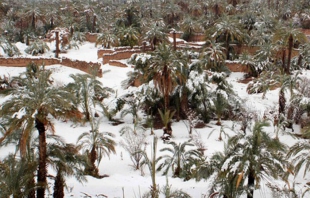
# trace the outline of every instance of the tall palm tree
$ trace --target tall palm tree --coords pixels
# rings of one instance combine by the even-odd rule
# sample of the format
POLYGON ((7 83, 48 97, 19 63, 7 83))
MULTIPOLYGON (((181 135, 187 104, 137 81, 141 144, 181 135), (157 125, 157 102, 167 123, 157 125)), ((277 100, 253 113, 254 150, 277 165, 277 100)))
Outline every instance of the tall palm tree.
POLYGON ((163 10, 162 11, 162 15, 163 19, 169 28, 175 28, 177 27, 177 23, 181 20, 183 13, 179 5, 174 3, 170 1, 166 1, 162 3, 161 6, 163 10))
POLYGON ((39 134, 39 143, 38 147, 39 153, 39 159, 38 157, 39 165, 37 175, 37 181, 39 186, 37 190, 37 198, 43 198, 45 194, 45 188, 47 184, 46 179, 47 174, 46 137, 46 131, 49 130, 54 133, 54 129, 53 124, 50 119, 53 118, 67 118, 76 114, 71 112, 77 112, 73 104, 73 99, 72 95, 61 87, 54 87, 49 83, 52 82, 50 78, 52 71, 43 69, 38 70, 36 74, 36 78, 29 76, 31 75, 23 74, 26 76, 23 80, 25 86, 13 90, 11 99, 4 102, 0 111, 1 117, 7 116, 12 118, 10 124, 0 141, 1 142, 18 129, 22 129, 22 133, 20 137, 20 150, 21 156, 25 156, 26 152, 26 144, 31 133, 32 128, 35 127, 39 134))
POLYGON ((155 46, 160 43, 168 43, 168 36, 166 32, 164 23, 160 21, 158 21, 152 24, 147 28, 147 32, 145 34, 145 39, 149 41, 153 49, 155 49, 155 46))
POLYGON ((36 29, 36 23, 38 20, 45 21, 43 13, 42 15, 42 10, 40 6, 34 1, 33 1, 30 3, 26 4, 27 8, 26 6, 24 13, 24 18, 31 21, 31 27, 34 32, 36 29))
POLYGON ((272 139, 264 129, 270 125, 267 121, 261 121, 255 123, 252 130, 245 133, 239 132, 228 140, 228 153, 224 162, 221 168, 224 171, 228 171, 224 174, 228 177, 234 176, 238 176, 236 187, 243 186, 246 188, 247 196, 249 198, 253 198, 254 189, 260 188, 259 187, 261 179, 278 178, 279 176, 283 176, 286 169, 286 162, 284 157, 284 153, 286 150, 286 145, 282 143, 277 139, 272 139))
POLYGON ((282 59, 283 63, 283 69, 286 74, 290 74, 290 67, 292 55, 292 51, 294 46, 294 44, 299 43, 299 44, 308 42, 307 41, 307 39, 305 35, 297 29, 291 25, 292 26, 283 26, 277 29, 275 33, 273 38, 274 42, 283 46, 282 49, 282 55, 284 58, 282 59), (287 53, 287 63, 285 65, 285 59, 287 53), (287 52, 286 51, 287 48, 287 52))
POLYGON ((121 11, 118 15, 116 23, 117 26, 125 27, 129 27, 131 26, 139 30, 140 26, 140 19, 138 15, 139 15, 139 11, 138 8, 132 5, 129 7, 127 7, 121 11))
POLYGON ((198 21, 193 19, 190 17, 185 17, 179 24, 180 27, 183 32, 182 38, 187 41, 189 41, 194 34, 194 33, 198 32, 197 33, 201 32, 201 26, 199 22, 198 24, 198 21))
POLYGON ((243 32, 243 28, 242 30, 241 25, 234 17, 224 15, 215 23, 213 27, 206 31, 207 35, 205 36, 209 39, 214 39, 218 42, 219 41, 223 41, 226 49, 226 59, 229 60, 230 58, 230 54, 229 56, 230 50, 230 43, 232 42, 236 42, 240 43, 245 42, 247 38, 247 34, 243 32))
POLYGON ((90 122, 91 126, 91 130, 89 132, 85 132, 81 134, 78 138, 77 143, 80 148, 83 149, 88 157, 88 164, 85 170, 85 173, 95 177, 100 177, 98 167, 101 161, 101 160, 104 155, 109 156, 111 152, 112 153, 116 153, 115 147, 116 143, 113 139, 114 135, 112 133, 108 132, 100 132, 99 129, 99 125, 100 123, 98 119, 97 121, 93 118, 91 118, 90 122), (95 162, 97 161, 97 167, 95 163, 95 162))
POLYGON ((150 61, 150 72, 144 75, 149 76, 153 76, 153 80, 156 87, 161 93, 164 98, 164 109, 167 110, 169 106, 169 96, 177 84, 183 83, 186 81, 186 77, 183 72, 187 67, 187 61, 179 52, 175 52, 167 45, 161 44, 152 54, 150 61))

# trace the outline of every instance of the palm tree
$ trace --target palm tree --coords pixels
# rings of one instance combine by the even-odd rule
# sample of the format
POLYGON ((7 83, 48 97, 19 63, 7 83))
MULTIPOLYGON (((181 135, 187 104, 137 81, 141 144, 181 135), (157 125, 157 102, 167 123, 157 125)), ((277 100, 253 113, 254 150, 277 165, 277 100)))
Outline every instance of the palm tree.
POLYGON ((167 45, 161 44, 152 54, 150 61, 150 72, 145 74, 145 76, 153 76, 153 80, 156 87, 161 93, 164 98, 164 109, 167 110, 169 106, 169 96, 177 84, 183 84, 186 80, 186 75, 182 72, 185 71, 187 67, 187 63, 183 56, 179 52, 175 52, 167 45))
POLYGON ((99 129, 99 125, 100 123, 98 119, 97 121, 93 118, 91 118, 90 122, 91 126, 91 130, 89 132, 85 132, 83 133, 79 136, 77 141, 78 147, 82 148, 85 152, 88 157, 88 164, 85 170, 85 173, 95 177, 104 177, 99 175, 99 171, 97 167, 100 165, 101 160, 104 155, 109 156, 111 152, 112 153, 116 153, 115 147, 116 143, 112 138, 115 136, 112 133, 108 132, 100 132, 99 129), (96 160, 97 162, 97 166, 95 164, 96 160))
POLYGON ((189 41, 194 34, 194 33, 202 31, 201 30, 201 25, 195 20, 190 17, 186 17, 181 21, 179 25, 181 29, 183 32, 182 38, 187 41, 189 41))
POLYGON ((29 139, 30 133, 33 127, 37 128, 39 135, 39 143, 38 147, 39 153, 39 164, 37 176, 37 181, 39 186, 37 190, 37 198, 43 198, 45 193, 47 170, 46 162, 47 158, 46 153, 46 131, 49 130, 54 133, 53 124, 50 119, 52 118, 68 118, 70 116, 74 117, 76 111, 72 102, 73 100, 72 95, 61 87, 56 88, 50 85, 51 80, 50 79, 52 72, 43 68, 38 70, 36 74, 36 78, 29 76, 31 75, 23 74, 27 76, 23 80, 25 86, 13 90, 11 99, 4 102, 0 111, 1 117, 7 116, 12 119, 8 128, 4 134, 0 139, 0 143, 17 130, 22 128, 22 133, 20 137, 20 148, 21 156, 25 156, 26 152, 26 143, 29 139))
POLYGON ((209 160, 202 160, 202 162, 198 164, 196 168, 197 172, 196 176, 196 180, 207 179, 209 179, 210 183, 209 189, 210 198, 212 197, 216 197, 217 194, 219 197, 228 198, 233 198, 241 196, 242 194, 243 189, 234 185, 233 184, 237 182, 238 176, 236 175, 226 175, 228 171, 222 170, 221 166, 222 167, 225 161, 228 154, 228 150, 226 144, 223 152, 216 152, 211 156, 209 160))
POLYGON ((182 176, 182 174, 183 168, 189 158, 196 156, 196 157, 200 156, 200 152, 196 150, 187 150, 186 146, 187 147, 190 146, 194 146, 195 145, 191 143, 187 141, 187 142, 180 143, 178 144, 172 141, 171 140, 168 144, 172 146, 172 148, 167 147, 160 150, 162 152, 168 151, 168 152, 173 155, 166 154, 158 158, 157 161, 164 159, 164 162, 161 163, 157 169, 158 170, 163 170, 161 169, 165 168, 163 175, 166 175, 171 167, 172 167, 174 177, 178 177, 182 176), (174 170, 174 165, 176 165, 176 167, 174 170))
POLYGON ((103 87, 102 83, 98 80, 96 78, 93 74, 93 76, 88 74, 73 74, 69 76, 75 81, 73 83, 69 83, 66 87, 68 91, 75 95, 77 99, 76 104, 78 106, 80 105, 84 113, 86 120, 89 121, 92 115, 92 108, 95 108, 103 99, 107 97, 109 93, 113 92, 113 90, 109 88, 105 87, 103 87))
POLYGON ((127 95, 123 97, 122 102, 123 102, 129 106, 129 107, 122 110, 121 112, 121 116, 122 118, 129 114, 132 114, 133 118, 133 122, 134 124, 138 122, 139 120, 139 115, 138 113, 141 107, 141 102, 139 96, 140 95, 128 94, 127 95))
POLYGON ((0 46, 3 50, 5 54, 6 53, 9 57, 11 57, 15 55, 20 55, 20 51, 19 50, 16 46, 16 45, 11 43, 10 41, 9 43, 9 40, 3 37, 0 37, 0 46))
POLYGON ((166 25, 167 23, 168 28, 175 28, 177 27, 177 23, 181 20, 183 13, 179 5, 174 3, 170 1, 166 1, 160 6, 164 9, 162 12, 162 16, 165 23, 166 25))
POLYGON ((25 49, 25 52, 32 55, 36 55, 43 54, 48 51, 50 50, 50 49, 46 43, 44 41, 40 40, 37 40, 35 41, 25 49))
POLYGON ((14 198, 19 198, 28 196, 29 198, 30 193, 34 188, 34 186, 29 186, 28 184, 32 181, 33 177, 33 173, 36 169, 36 162, 28 162, 25 158, 19 159, 14 155, 10 154, 1 162, 0 160, 0 174, 1 178, 0 185, 0 191, 1 197, 8 197, 12 196, 14 198))
POLYGON ((209 40, 205 43, 208 43, 208 47, 204 48, 200 59, 204 69, 211 69, 212 71, 216 71, 220 72, 221 70, 221 68, 225 62, 226 58, 225 49, 226 48, 222 47, 222 44, 214 42, 214 40, 209 40))
POLYGON ((168 34, 167 34, 165 29, 165 25, 163 22, 159 21, 157 21, 149 26, 147 31, 145 34, 145 39, 149 41, 153 49, 154 50, 155 50, 155 46, 160 43, 168 43, 168 34))
POLYGON ((286 150, 286 146, 277 139, 272 139, 264 129, 270 125, 267 121, 261 121, 255 123, 252 130, 245 133, 239 132, 228 140, 228 153, 221 168, 227 177, 237 176, 237 180, 236 187, 246 185, 247 198, 252 198, 254 190, 258 188, 262 179, 277 178, 280 176, 284 176, 286 162, 283 154, 286 150))
POLYGON ((99 34, 97 37, 97 39, 95 45, 96 47, 99 44, 103 45, 102 46, 102 47, 107 48, 115 47, 119 46, 120 43, 119 42, 118 38, 115 34, 110 31, 104 31, 104 33, 99 34))
POLYGON ((132 26, 128 26, 130 27, 120 27, 117 31, 118 36, 120 41, 120 45, 123 46, 131 46, 129 47, 133 48, 133 46, 138 45, 140 40, 140 34, 136 28, 132 26))
POLYGON ((61 15, 59 11, 61 7, 60 8, 61 4, 57 4, 56 2, 46 2, 47 4, 44 10, 45 13, 46 25, 45 24, 46 31, 54 29, 54 27, 57 27, 61 22, 61 15))
POLYGON ((273 38, 274 42, 281 45, 282 47, 282 55, 284 58, 282 59, 283 63, 283 69, 286 74, 290 74, 290 67, 292 55, 292 51, 295 44, 298 43, 300 44, 303 43, 307 42, 307 39, 305 35, 297 29, 295 28, 292 25, 288 27, 287 26, 278 28, 278 29, 275 33, 273 38), (285 60, 286 52, 287 54, 287 64, 285 64, 285 60), (287 47, 287 52, 286 51, 285 47, 286 49, 287 47))
MULTIPOLYGON (((226 112, 228 112, 233 108, 231 107, 238 108, 239 106, 239 101, 234 92, 231 85, 227 82, 225 73, 217 74, 216 72, 211 78, 212 81, 217 85, 216 89, 212 94, 212 107, 217 117, 217 125, 221 125, 221 119, 222 115, 226 112)), ((232 113, 234 112, 229 112, 232 113)))
POLYGON ((131 7, 127 7, 119 13, 118 14, 118 21, 117 19, 116 24, 117 26, 126 27, 131 27, 131 26, 138 29, 140 28, 140 19, 138 15, 139 14, 139 10, 134 6, 129 6, 131 7))
POLYGON ((287 156, 292 164, 294 165, 294 169, 296 174, 303 170, 303 175, 304 177, 309 170, 310 168, 310 158, 309 154, 310 146, 309 138, 310 132, 309 130, 307 130, 303 132, 303 139, 298 139, 298 141, 292 146, 290 148, 287 154, 287 156))
POLYGON ((64 198, 64 189, 66 184, 65 181, 65 177, 73 176, 80 182, 86 181, 82 168, 86 165, 86 157, 80 154, 78 149, 75 145, 71 144, 67 144, 63 142, 60 137, 54 135, 53 139, 57 142, 48 144, 47 154, 48 158, 48 161, 57 172, 54 183, 54 187, 53 198, 64 198))
POLYGON ((230 43, 232 42, 236 42, 241 43, 245 41, 248 35, 244 33, 240 25, 236 19, 232 17, 226 15, 221 17, 219 21, 216 22, 213 28, 209 29, 206 33, 207 33, 206 37, 209 39, 211 38, 216 40, 217 42, 219 41, 223 41, 226 49, 226 59, 229 60, 230 58, 230 43))
POLYGON ((25 5, 29 7, 26 7, 24 13, 24 18, 31 21, 31 27, 34 32, 36 29, 36 22, 39 20, 44 21, 44 15, 42 14, 42 10, 40 6, 37 5, 35 1, 33 1, 30 3, 25 5))
POLYGON ((224 112, 228 110, 228 103, 226 98, 225 97, 226 95, 220 91, 219 90, 216 94, 215 92, 215 96, 212 101, 213 101, 213 108, 217 117, 217 120, 216 125, 222 126, 221 125, 221 118, 224 113, 224 112))

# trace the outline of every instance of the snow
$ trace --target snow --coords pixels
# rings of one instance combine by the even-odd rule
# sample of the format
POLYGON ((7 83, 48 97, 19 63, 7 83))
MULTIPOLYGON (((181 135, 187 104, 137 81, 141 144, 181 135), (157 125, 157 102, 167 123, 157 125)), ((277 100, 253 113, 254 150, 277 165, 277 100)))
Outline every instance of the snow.
MULTIPOLYGON (((66 183, 68 187, 65 197, 83 197, 83 192, 95 198, 96 195, 103 194, 111 198, 123 197, 123 190, 126 197, 139 197, 151 188, 151 178, 148 168, 144 167, 143 172, 134 170, 131 165, 129 154, 118 144, 115 155, 111 154, 110 157, 104 157, 101 162, 99 168, 100 174, 107 174, 109 177, 98 179, 91 177, 87 177, 88 181, 82 184, 77 182, 75 178, 68 178, 66 183)), ((264 99, 261 94, 248 95, 246 91, 246 85, 237 81, 243 78, 243 73, 233 73, 228 77, 228 81, 233 85, 234 92, 245 101, 244 105, 263 116, 264 112, 275 108, 278 98, 278 90, 268 91, 264 99)), ((115 90, 115 95, 106 101, 108 104, 113 104, 115 98, 128 92, 121 87, 121 81, 127 78, 126 73, 134 69, 130 67, 125 68, 115 67, 106 64, 101 67, 103 71, 110 71, 103 74, 103 78, 98 78, 104 86, 109 87, 115 90)), ((206 147, 205 156, 210 157, 215 151, 222 151, 224 148, 224 143, 228 137, 223 135, 223 141, 218 141, 218 137, 220 130, 220 126, 215 125, 215 121, 211 121, 205 128, 199 129, 194 129, 194 134, 198 134, 202 137, 203 143, 206 147), (213 130, 215 132, 210 135, 213 130)), ((172 178, 169 173, 169 183, 173 189, 181 189, 189 194, 194 198, 203 197, 207 192, 207 188, 211 185, 206 181, 197 182, 193 179, 185 182, 181 179, 177 178, 172 178)), ((56 134, 61 136, 69 143, 75 144, 78 136, 82 133, 90 130, 89 124, 75 124, 54 120, 56 134)), ((86 42, 77 49, 72 49, 63 54, 59 56, 79 60, 98 62, 97 55, 97 49, 93 43, 86 42)), ((73 81, 68 75, 73 74, 83 73, 82 71, 60 65, 47 66, 47 68, 53 70, 52 77, 59 86, 73 81)), ((123 140, 119 132, 123 126, 133 126, 132 119, 127 117, 124 118, 125 123, 113 127, 105 117, 102 118, 99 129, 102 131, 112 132, 115 136, 115 140, 119 143, 123 140)), ((183 142, 189 139, 188 128, 186 122, 181 121, 172 123, 174 134, 173 140, 177 142, 183 142)), ((25 71, 25 68, 11 67, 0 66, 0 76, 7 75, 11 76, 16 76, 25 71)), ((255 197, 272 197, 270 190, 262 183, 261 190, 255 190, 255 197)), ((156 175, 156 181, 161 189, 166 183, 166 176, 162 176, 159 171, 156 175)), ((0 148, 0 158, 5 157, 10 150, 14 149, 14 145, 4 148, 0 148)), ((295 140, 287 135, 281 135, 280 139, 291 146, 295 140)), ((150 136, 150 128, 144 132, 147 134, 148 150, 151 148, 152 136, 150 136)), ((49 44, 51 51, 43 55, 43 57, 53 57, 54 43, 49 44)), ((303 178, 296 176, 300 185, 297 189, 301 189, 306 182, 303 178)), ((162 141, 158 141, 157 151, 167 146, 162 141)), ((223 121, 223 125, 229 128, 234 124, 230 121, 223 121)), ((192 75, 197 81, 202 82, 201 77, 194 73, 192 75)), ((26 47, 21 43, 17 43, 17 47, 23 51, 26 47)), ((159 138, 162 134, 162 130, 155 130, 155 135, 159 138)), ((275 127, 269 127, 268 129, 272 134, 275 127)), ((1 97, 0 103, 9 98, 1 97)), ((20 111, 17 116, 22 116, 24 112, 20 111)), ((22 56, 30 56, 23 52, 22 56)), ((291 186, 294 178, 290 178, 291 186)), ((54 172, 49 168, 49 174, 54 172)), ((298 126, 293 127, 298 131, 298 126)), ((231 129, 227 133, 231 135, 231 129)), ((158 152, 158 156, 162 153, 158 152)))

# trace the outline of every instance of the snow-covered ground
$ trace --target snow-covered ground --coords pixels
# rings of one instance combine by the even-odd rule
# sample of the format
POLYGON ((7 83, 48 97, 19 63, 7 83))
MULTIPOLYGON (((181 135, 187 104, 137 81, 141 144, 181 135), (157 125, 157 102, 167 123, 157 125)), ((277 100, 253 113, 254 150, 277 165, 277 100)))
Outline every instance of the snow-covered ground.
MULTIPOLYGON (((101 197, 98 195, 103 194, 111 198, 119 198, 123 197, 123 191, 126 198, 137 198, 150 189, 151 183, 151 177, 148 169, 144 167, 142 176, 141 171, 135 171, 130 165, 132 164, 129 158, 129 155, 119 144, 116 149, 116 154, 109 157, 104 157, 100 164, 99 169, 100 174, 107 174, 109 177, 98 179, 91 177, 87 177, 88 181, 82 184, 77 182, 74 178, 68 178, 67 181, 68 190, 66 192, 66 197, 83 197, 85 193, 93 197, 101 197)), ((262 115, 266 109, 275 109, 277 105, 278 95, 278 90, 269 91, 263 100, 261 94, 252 95, 248 95, 246 91, 246 84, 237 83, 238 79, 243 79, 243 73, 232 73, 229 78, 229 82, 232 84, 235 91, 245 101, 245 105, 262 115)), ((220 127, 215 125, 215 121, 211 121, 205 128, 194 130, 193 134, 200 135, 207 149, 204 155, 211 156, 213 152, 223 150, 227 137, 223 135, 223 141, 218 141, 220 127), (210 131, 214 131, 210 137, 209 138, 210 131)), ((126 68, 114 67, 107 64, 102 66, 102 71, 110 71, 104 74, 102 78, 98 78, 105 86, 113 88, 119 96, 127 92, 121 88, 121 81, 126 78, 126 72, 133 70, 130 67, 126 68)), ((184 182, 181 178, 172 178, 170 172, 169 177, 169 183, 173 189, 181 189, 189 194, 194 198, 206 197, 208 182, 204 181, 197 182, 193 180, 184 182)), ((76 143, 78 136, 83 132, 89 131, 90 127, 87 123, 84 125, 78 125, 72 126, 70 123, 54 120, 56 134, 61 136, 69 143, 76 143)), ((91 43, 86 43, 78 49, 69 50, 66 54, 61 54, 61 57, 65 57, 87 61, 98 62, 97 57, 97 48, 91 43)), ((47 67, 53 70, 53 77, 56 83, 65 84, 71 81, 69 74, 84 73, 78 70, 59 65, 55 65, 47 67)), ((132 127, 132 120, 129 115, 124 118, 124 123, 117 126, 112 126, 107 119, 103 117, 100 124, 100 130, 114 133, 116 142, 120 142, 122 138, 119 134, 121 128, 128 125, 132 127)), ((177 142, 183 142, 189 139, 188 128, 185 121, 181 121, 172 123, 174 134, 173 140, 177 142)), ((25 68, 8 67, 2 66, 0 69, 0 75, 8 75, 13 76, 25 71, 25 68)), ((264 197, 273 198, 267 186, 262 185, 260 190, 255 190, 255 197, 264 197)), ((158 171, 156 179, 157 184, 162 188, 166 183, 166 177, 161 175, 158 171)), ((281 134, 281 140, 290 145, 296 141, 289 136, 281 134)), ((301 190, 305 182, 301 177, 297 177, 295 185, 301 190)), ((0 159, 8 154, 10 148, 0 148, 0 159)), ((167 146, 162 141, 158 141, 158 150, 167 146)), ((234 124, 230 121, 223 121, 223 125, 230 127, 234 124)), ((151 149, 152 136, 149 136, 147 149, 151 149)), ((162 136, 162 130, 155 130, 155 136, 162 136)), ((26 47, 19 42, 18 46, 21 50, 26 47)), ((43 56, 54 57, 53 53, 50 52, 43 56)), ((274 130, 273 125, 267 129, 272 133, 274 130)), ((293 177, 291 177, 289 183, 293 187, 293 177)), ((111 98, 107 102, 113 103, 113 98, 111 98)), ((50 49, 54 48, 53 44, 50 44, 50 49)), ((54 173, 50 168, 49 173, 54 173)), ((296 129, 298 132, 298 126, 294 126, 296 129)), ((150 134, 149 129, 145 133, 150 134)), ((2 103, 3 97, 0 101, 2 103)))

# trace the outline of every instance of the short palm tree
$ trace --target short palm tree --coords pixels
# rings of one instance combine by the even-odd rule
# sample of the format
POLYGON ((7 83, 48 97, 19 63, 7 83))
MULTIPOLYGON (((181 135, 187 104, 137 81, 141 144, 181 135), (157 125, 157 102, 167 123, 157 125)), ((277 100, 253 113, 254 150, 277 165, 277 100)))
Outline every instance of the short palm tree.
POLYGON ((85 170, 85 174, 88 174, 95 177, 100 177, 98 167, 104 155, 109 156, 111 152, 112 153, 116 153, 115 147, 116 143, 113 139, 114 135, 112 133, 108 132, 100 132, 99 129, 99 124, 100 124, 99 120, 95 120, 94 118, 91 118, 90 122, 91 126, 91 130, 89 132, 85 132, 81 134, 78 138, 77 143, 78 147, 79 147, 84 150, 88 158, 88 164, 85 170), (95 162, 97 161, 97 166, 96 166, 95 162))
POLYGON ((84 113, 85 117, 87 121, 90 121, 91 115, 93 113, 92 108, 95 108, 104 98, 108 97, 109 93, 113 92, 113 90, 109 88, 105 87, 104 88, 102 84, 98 79, 97 81, 96 77, 88 74, 73 74, 69 76, 75 81, 71 83, 69 83, 66 87, 66 89, 73 94, 74 94, 77 100, 76 105, 81 107, 84 113))
POLYGON ((225 73, 217 74, 216 72, 211 78, 212 81, 217 84, 216 90, 212 93, 213 97, 212 98, 212 108, 217 117, 217 125, 221 125, 221 118, 224 113, 229 111, 230 107, 235 107, 239 106, 238 97, 236 97, 231 85, 227 82, 225 73))
POLYGON ((15 155, 11 154, 10 154, 1 162, 0 163, 0 175, 1 179, 0 184, 0 191, 1 197, 8 197, 12 196, 14 198, 26 197, 27 195, 29 198, 30 193, 34 188, 34 186, 30 187, 28 184, 33 180, 33 173, 36 169, 36 162, 29 162, 25 159, 18 159, 15 155))
POLYGON ((228 110, 228 102, 225 96, 227 96, 226 93, 224 93, 220 91, 219 90, 216 94, 215 92, 215 96, 212 101, 213 101, 213 106, 212 106, 215 113, 217 117, 217 120, 216 125, 220 125, 219 126, 222 124, 221 121, 222 116, 224 113, 224 112, 228 110))
POLYGON ((286 171, 286 162, 284 157, 284 153, 287 147, 277 139, 272 139, 264 129, 270 125, 267 121, 261 121, 255 123, 252 130, 245 133, 239 132, 228 140, 228 153, 224 162, 220 170, 225 172, 226 177, 236 177, 237 175, 236 187, 245 187, 248 198, 252 198, 254 195, 254 189, 259 188, 261 179, 276 178, 280 176, 284 176, 284 172, 286 171))
POLYGON ((46 43, 42 40, 36 40, 35 42, 31 43, 32 44, 28 46, 25 50, 25 52, 32 55, 36 55, 43 54, 48 51, 50 50, 50 49, 46 43))
POLYGON ((64 189, 66 185, 65 178, 68 177, 73 176, 80 182, 87 181, 83 173, 83 168, 86 164, 87 161, 85 156, 80 154, 78 148, 72 144, 67 144, 62 141, 58 136, 54 136, 53 139, 56 140, 55 143, 48 144, 47 155, 49 164, 57 171, 54 183, 54 187, 53 198, 64 198, 64 189))
POLYGON ((108 48, 120 46, 118 45, 120 44, 117 36, 113 33, 109 31, 104 31, 104 32, 98 35, 97 38, 95 45, 96 47, 99 43, 100 44, 103 46, 101 47, 108 48))
POLYGON ((225 63, 226 58, 225 49, 220 43, 216 43, 214 40, 211 40, 207 41, 208 45, 203 51, 201 59, 202 67, 206 69, 211 69, 211 70, 220 72, 222 71, 221 68, 222 68, 224 63, 225 63))
POLYGON ((70 118, 70 116, 74 117, 75 114, 71 112, 77 112, 73 104, 73 96, 61 87, 56 88, 51 85, 50 77, 52 72, 43 68, 38 70, 35 78, 25 74, 23 80, 24 86, 13 90, 11 99, 4 102, 0 111, 1 117, 5 118, 5 115, 10 118, 10 123, 4 135, 0 139, 0 143, 19 129, 23 130, 20 136, 20 148, 21 156, 25 156, 26 152, 26 144, 34 127, 38 130, 39 136, 39 145, 38 143, 39 156, 38 160, 39 164, 37 176, 37 181, 39 186, 37 190, 37 198, 43 198, 45 193, 47 171, 46 140, 46 135, 47 129, 54 133, 54 128, 50 118, 70 118))
POLYGON ((164 175, 168 174, 169 169, 172 168, 173 170, 173 174, 175 177, 179 177, 182 175, 183 167, 188 159, 194 156, 198 157, 201 153, 197 150, 186 150, 188 146, 194 146, 193 144, 187 141, 187 142, 180 143, 178 144, 172 141, 171 142, 167 143, 173 147, 171 148, 167 147, 160 150, 160 151, 165 152, 163 151, 167 151, 170 153, 159 157, 157 160, 160 161, 161 159, 165 159, 164 160, 159 166, 156 170, 160 170, 164 168, 164 172, 163 173, 164 175), (173 167, 176 166, 175 168, 173 167))
POLYGON ((19 49, 7 39, 3 37, 0 37, 0 46, 3 50, 5 54, 6 54, 10 57, 11 57, 15 55, 19 55, 20 53, 19 49))
POLYGON ((292 163, 294 165, 294 169, 296 174, 303 170, 303 176, 307 175, 306 174, 310 169, 310 155, 309 157, 310 144, 309 140, 310 134, 310 130, 306 130, 308 131, 303 132, 303 137, 306 139, 300 139, 291 147, 290 148, 287 154, 287 155, 289 159, 292 163))
POLYGON ((132 26, 128 27, 120 27, 117 32, 118 37, 119 37, 121 47, 122 46, 131 46, 129 47, 133 48, 133 46, 138 45, 140 40, 140 34, 136 28, 132 26))

